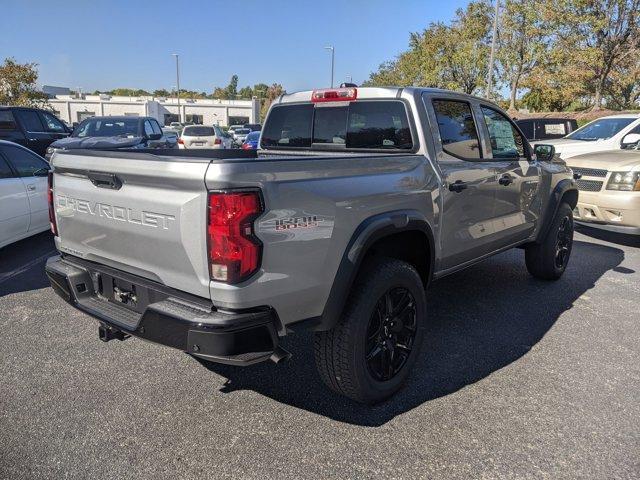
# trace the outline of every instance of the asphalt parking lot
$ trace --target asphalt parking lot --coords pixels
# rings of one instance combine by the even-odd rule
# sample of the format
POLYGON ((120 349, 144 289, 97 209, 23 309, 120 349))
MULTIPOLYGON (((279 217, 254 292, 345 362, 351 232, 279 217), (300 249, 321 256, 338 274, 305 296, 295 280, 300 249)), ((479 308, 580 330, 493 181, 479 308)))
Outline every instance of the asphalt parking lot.
POLYGON ((219 366, 208 369, 183 353, 135 339, 105 344, 98 341, 96 323, 63 303, 48 286, 43 272, 44 258, 54 251, 50 235, 44 234, 0 249, 0 478, 168 478, 639 478, 640 467, 640 243, 629 238, 600 234, 588 229, 576 235, 573 255, 565 276, 555 284, 533 280, 525 270, 522 250, 510 251, 434 284, 428 295, 431 321, 423 354, 408 387, 388 403, 372 408, 356 405, 325 390, 314 369, 310 335, 288 336, 285 346, 294 353, 292 361, 282 365, 264 364, 247 369, 219 366))

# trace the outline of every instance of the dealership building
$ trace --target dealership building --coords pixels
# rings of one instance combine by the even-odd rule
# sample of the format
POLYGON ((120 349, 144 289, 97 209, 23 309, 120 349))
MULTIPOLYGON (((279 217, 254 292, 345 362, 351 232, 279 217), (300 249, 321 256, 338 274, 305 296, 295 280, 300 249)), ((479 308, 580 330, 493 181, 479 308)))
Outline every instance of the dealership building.
POLYGON ((92 116, 150 116, 155 118, 163 125, 168 125, 172 122, 180 121, 180 113, 183 121, 206 125, 228 126, 236 124, 259 123, 260 107, 260 101, 256 98, 249 100, 229 100, 180 98, 179 105, 177 97, 162 97, 142 96, 138 97, 114 96, 108 94, 90 95, 59 95, 52 95, 48 101, 59 118, 71 124, 92 116))

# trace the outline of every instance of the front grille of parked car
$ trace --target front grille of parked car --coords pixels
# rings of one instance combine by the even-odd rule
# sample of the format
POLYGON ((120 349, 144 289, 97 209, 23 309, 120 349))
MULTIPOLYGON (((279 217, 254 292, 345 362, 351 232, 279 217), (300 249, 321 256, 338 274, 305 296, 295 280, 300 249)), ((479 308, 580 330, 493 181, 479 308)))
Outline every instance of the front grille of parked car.
POLYGON ((603 185, 602 181, 587 180, 579 179, 576 182, 578 190, 594 192, 600 191, 603 185))
POLYGON ((608 171, 604 169, 585 168, 579 167, 571 167, 574 174, 578 174, 584 176, 598 177, 605 178, 607 175, 608 171))

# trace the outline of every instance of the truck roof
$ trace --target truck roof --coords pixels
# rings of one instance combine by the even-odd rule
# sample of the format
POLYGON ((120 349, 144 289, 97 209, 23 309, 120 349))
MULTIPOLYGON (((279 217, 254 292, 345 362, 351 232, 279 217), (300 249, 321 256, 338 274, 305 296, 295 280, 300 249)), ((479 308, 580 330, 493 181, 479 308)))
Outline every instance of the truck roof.
MULTIPOLYGON (((399 98, 405 93, 410 95, 415 94, 427 93, 438 94, 445 94, 448 96, 456 96, 462 99, 467 99, 471 98, 496 105, 495 102, 476 96, 454 91, 443 89, 427 87, 399 87, 391 86, 389 87, 357 87, 357 99, 378 99, 382 98, 386 99, 399 98)), ((310 102, 313 90, 307 90, 281 95, 276 103, 287 103, 310 102)), ((333 89, 339 89, 339 86, 333 89)))

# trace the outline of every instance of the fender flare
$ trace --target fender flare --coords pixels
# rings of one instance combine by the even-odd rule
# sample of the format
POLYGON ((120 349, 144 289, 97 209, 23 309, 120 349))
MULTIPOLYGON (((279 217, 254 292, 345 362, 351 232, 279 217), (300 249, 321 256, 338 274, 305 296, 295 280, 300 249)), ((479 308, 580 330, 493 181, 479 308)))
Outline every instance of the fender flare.
MULTIPOLYGON (((546 236, 553 220, 563 199, 567 193, 575 191, 576 204, 579 194, 575 181, 572 179, 564 178, 566 179, 560 180, 551 193, 548 205, 546 209, 542 226, 536 238, 536 243, 542 242, 546 236)), ((574 208, 575 204, 570 206, 574 208)))
POLYGON ((326 303, 323 312, 320 316, 298 322, 291 326, 295 331, 298 327, 315 331, 325 331, 333 328, 339 319, 359 270, 364 259, 369 249, 376 241, 393 234, 410 231, 418 231, 424 233, 428 239, 430 256, 428 275, 426 279, 427 285, 433 277, 435 254, 435 243, 432 229, 426 218, 417 210, 402 210, 380 214, 367 218, 357 227, 344 252, 336 274, 326 303))

